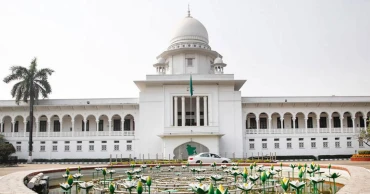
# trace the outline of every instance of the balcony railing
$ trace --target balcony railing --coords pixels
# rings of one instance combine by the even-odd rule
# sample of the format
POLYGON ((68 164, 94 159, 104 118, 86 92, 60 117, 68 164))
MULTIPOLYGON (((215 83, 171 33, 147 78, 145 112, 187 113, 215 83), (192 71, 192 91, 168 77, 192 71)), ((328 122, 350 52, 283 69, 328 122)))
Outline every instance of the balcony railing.
POLYGON ((180 126, 176 127, 165 127, 164 130, 164 134, 169 135, 169 134, 174 135, 205 135, 209 134, 210 135, 215 134, 219 134, 219 127, 215 126, 180 126))
POLYGON ((295 129, 246 129, 246 134, 315 134, 337 133, 358 133, 362 130, 366 130, 363 128, 355 128, 355 130, 352 129, 354 128, 343 128, 343 130, 340 128, 318 128, 320 129, 314 128, 306 128, 308 129, 302 128, 299 128, 295 129))
MULTIPOLYGON (((67 132, 37 132, 36 134, 35 130, 32 134, 33 137, 82 137, 101 136, 133 136, 135 135, 135 131, 110 131, 112 132, 106 131, 97 131, 99 132, 93 131, 87 131, 67 132)), ((4 135, 6 137, 29 137, 29 132, 13 132, 15 133, 9 132, 5 132, 7 133, 0 132, 0 134, 4 135)))

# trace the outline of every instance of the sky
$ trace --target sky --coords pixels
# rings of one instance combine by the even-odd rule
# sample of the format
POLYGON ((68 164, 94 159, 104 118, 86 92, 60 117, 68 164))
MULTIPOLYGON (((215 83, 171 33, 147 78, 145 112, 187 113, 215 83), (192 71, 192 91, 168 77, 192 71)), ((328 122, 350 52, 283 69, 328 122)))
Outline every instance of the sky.
MULTIPOLYGON (((248 80, 241 90, 243 96, 370 96, 370 1, 366 0, 267 0, 263 1, 229 0, 159 0, 134 0, 130 1, 116 0, 99 1, 89 0, 82 1, 74 0, 55 1, 51 0, 0 0, 0 80, 10 73, 10 67, 14 65, 28 66, 33 58, 37 56, 39 68, 50 68, 56 71, 49 79, 53 90, 49 97, 53 99, 99 98, 115 98, 138 97, 139 91, 133 81, 144 80, 146 74, 155 74, 154 64, 158 55, 167 49, 174 28, 187 14, 188 4, 190 4, 191 15, 202 23, 207 29, 211 48, 223 55, 223 60, 228 65, 224 70, 226 74, 235 74, 235 78, 248 80)), ((6 84, 0 81, 0 101, 12 99, 10 91, 13 84, 6 84)))

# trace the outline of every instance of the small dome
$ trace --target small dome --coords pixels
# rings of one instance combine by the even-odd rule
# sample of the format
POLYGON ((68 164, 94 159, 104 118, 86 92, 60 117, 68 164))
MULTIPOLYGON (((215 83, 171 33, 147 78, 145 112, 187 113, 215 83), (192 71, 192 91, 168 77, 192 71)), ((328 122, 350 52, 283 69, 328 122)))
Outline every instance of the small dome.
POLYGON ((202 23, 190 16, 184 18, 176 27, 170 42, 171 45, 175 43, 182 42, 202 42, 206 44, 208 44, 208 33, 206 29, 202 23))
POLYGON ((218 57, 214 60, 214 64, 222 64, 223 62, 222 58, 218 57))
POLYGON ((159 59, 158 57, 157 63, 160 64, 164 64, 165 62, 165 58, 164 60, 161 56, 159 59))

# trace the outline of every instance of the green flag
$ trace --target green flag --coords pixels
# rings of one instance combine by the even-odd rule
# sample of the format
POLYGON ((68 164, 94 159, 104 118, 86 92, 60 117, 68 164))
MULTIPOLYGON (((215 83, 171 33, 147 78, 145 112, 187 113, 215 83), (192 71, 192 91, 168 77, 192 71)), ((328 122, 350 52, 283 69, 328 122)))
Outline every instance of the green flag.
POLYGON ((190 83, 189 84, 190 96, 193 96, 193 86, 192 79, 192 75, 190 75, 190 83))

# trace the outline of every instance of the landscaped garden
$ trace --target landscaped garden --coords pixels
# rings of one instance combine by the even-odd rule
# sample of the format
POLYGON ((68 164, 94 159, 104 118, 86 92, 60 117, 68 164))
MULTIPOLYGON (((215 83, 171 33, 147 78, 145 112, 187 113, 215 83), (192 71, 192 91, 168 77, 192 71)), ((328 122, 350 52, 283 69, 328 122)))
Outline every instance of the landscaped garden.
POLYGON ((344 184, 337 184, 337 179, 341 177, 341 173, 347 173, 340 169, 334 169, 329 165, 323 168, 319 165, 314 163, 308 164, 287 164, 253 163, 211 164, 205 164, 201 163, 194 165, 173 163, 169 164, 142 164, 132 163, 128 165, 111 165, 100 168, 91 167, 83 169, 79 168, 67 169, 63 172, 52 172, 48 175, 52 177, 50 183, 51 188, 50 193, 119 193, 196 193, 200 194, 211 193, 219 194, 230 193, 244 193, 248 194, 259 193, 314 193, 336 193, 344 184))

